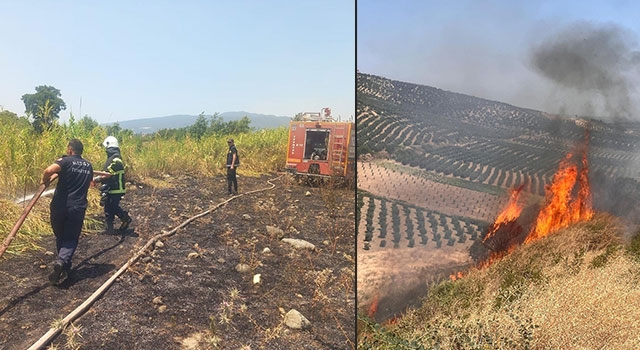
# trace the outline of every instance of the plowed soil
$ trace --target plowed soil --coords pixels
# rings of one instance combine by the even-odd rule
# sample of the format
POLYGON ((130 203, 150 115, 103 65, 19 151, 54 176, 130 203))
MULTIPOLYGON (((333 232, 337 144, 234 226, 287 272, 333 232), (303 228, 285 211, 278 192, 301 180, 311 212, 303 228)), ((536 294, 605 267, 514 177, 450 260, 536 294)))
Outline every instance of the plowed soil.
POLYGON ((54 260, 55 243, 52 235, 47 235, 40 244, 41 249, 15 257, 3 257, 0 263, 0 349, 28 349, 53 328, 55 335, 45 347, 60 349, 353 349, 355 336, 355 281, 354 220, 355 199, 353 190, 329 185, 314 187, 298 184, 288 177, 275 175, 239 178, 240 194, 233 197, 226 195, 224 177, 204 179, 188 175, 147 180, 131 184, 122 202, 134 220, 127 232, 111 235, 95 232, 83 232, 76 252, 70 277, 58 286, 50 285, 47 278, 54 260), (65 327, 61 321, 77 308, 139 251, 139 256, 87 310, 65 327), (305 329, 293 329, 284 324, 284 315, 292 309, 297 310, 311 322, 305 329), (315 250, 295 248, 281 238, 302 239, 315 245, 315 250), (146 249, 144 244, 164 234, 146 249), (198 214, 204 215, 183 224, 198 214))

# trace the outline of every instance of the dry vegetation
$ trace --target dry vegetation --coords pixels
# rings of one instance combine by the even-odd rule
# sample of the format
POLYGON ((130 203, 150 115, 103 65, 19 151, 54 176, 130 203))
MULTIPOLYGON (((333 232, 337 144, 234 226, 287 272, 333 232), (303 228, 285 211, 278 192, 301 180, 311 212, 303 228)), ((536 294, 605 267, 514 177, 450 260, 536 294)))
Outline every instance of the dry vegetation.
MULTIPOLYGON (((124 202, 134 219, 131 228, 121 235, 107 235, 85 229, 75 255, 71 276, 58 287, 50 286, 47 277, 53 261, 54 237, 50 233, 35 241, 39 246, 18 255, 4 255, 0 265, 0 275, 5 283, 0 284, 0 349, 26 349, 46 333, 50 327, 60 328, 62 319, 87 299, 151 239, 157 239, 88 309, 51 342, 50 348, 69 349, 355 349, 355 254, 353 242, 354 194, 351 189, 330 186, 308 187, 282 176, 240 177, 241 196, 231 198, 226 195, 224 177, 203 178, 199 175, 185 174, 132 184, 124 202), (311 323, 300 330, 288 323, 285 315, 295 309, 311 323), (296 248, 284 239, 300 239, 314 245, 314 249, 296 248), (219 208, 185 225, 186 221, 215 208, 219 208), (179 228, 173 235, 165 234, 179 228)), ((49 198, 42 198, 32 213, 34 218, 47 215, 49 198)), ((94 219, 101 220, 97 214, 89 214, 94 219)))
POLYGON ((640 276, 638 237, 627 243, 622 238, 623 232, 612 217, 600 215, 593 220, 556 233, 532 244, 520 247, 512 254, 484 269, 472 269, 463 279, 443 282, 431 289, 423 305, 406 313, 396 324, 381 328, 360 315, 359 330, 359 344, 362 348, 393 349, 402 344, 412 348, 473 349, 497 348, 510 349, 636 349, 640 346, 640 338, 637 333, 640 326, 640 288, 637 283, 640 276))
POLYGON ((127 194, 123 203, 134 219, 131 229, 117 237, 102 234, 103 210, 99 205, 99 191, 93 188, 89 191, 89 207, 71 275, 58 287, 50 286, 46 277, 52 266, 54 242, 49 223, 47 197, 38 201, 0 262, 0 273, 6 282, 0 286, 0 349, 25 349, 50 328, 63 328, 62 317, 92 293, 150 239, 172 228, 217 203, 227 203, 224 169, 228 137, 234 137, 242 159, 239 177, 241 195, 214 212, 184 227, 180 232, 147 250, 81 318, 68 325, 50 345, 51 349, 108 349, 301 348, 314 349, 355 348, 355 271, 353 191, 330 182, 324 186, 311 187, 295 183, 287 177, 280 177, 275 190, 251 193, 285 165, 287 132, 285 128, 229 133, 215 132, 199 137, 177 133, 160 133, 144 136, 121 130, 114 134, 103 127, 70 123, 39 134, 33 133, 30 128, 12 124, 0 125, 1 164, 0 183, 6 193, 0 200, 0 231, 9 233, 24 207, 14 202, 15 198, 37 188, 43 169, 61 155, 70 138, 80 138, 86 147, 83 156, 99 171, 105 158, 102 142, 107 135, 117 135, 127 167, 127 194), (294 308, 306 317, 312 325, 292 325, 284 320, 294 308), (281 238, 302 239, 316 247, 312 250, 295 248, 281 238))

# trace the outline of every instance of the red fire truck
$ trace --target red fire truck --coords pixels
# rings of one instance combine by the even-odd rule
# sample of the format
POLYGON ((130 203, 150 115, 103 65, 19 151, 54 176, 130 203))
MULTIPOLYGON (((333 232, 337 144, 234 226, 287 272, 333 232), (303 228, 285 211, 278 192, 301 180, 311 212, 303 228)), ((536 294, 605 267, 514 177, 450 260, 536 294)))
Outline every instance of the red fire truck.
POLYGON ((329 177, 333 176, 342 177, 346 179, 354 175, 355 165, 355 123, 335 121, 331 116, 330 108, 323 108, 320 113, 305 113, 299 114, 298 118, 290 123, 286 167, 287 171, 299 177, 329 177))

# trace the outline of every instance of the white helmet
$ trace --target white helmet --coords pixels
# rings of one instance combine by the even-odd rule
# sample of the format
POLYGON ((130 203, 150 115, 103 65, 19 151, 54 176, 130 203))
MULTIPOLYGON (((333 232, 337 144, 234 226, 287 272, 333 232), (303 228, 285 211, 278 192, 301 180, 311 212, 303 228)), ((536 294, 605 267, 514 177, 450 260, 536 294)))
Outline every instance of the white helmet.
POLYGON ((118 148, 119 146, 117 139, 113 136, 107 136, 103 142, 103 146, 106 148, 114 148, 112 147, 118 148))

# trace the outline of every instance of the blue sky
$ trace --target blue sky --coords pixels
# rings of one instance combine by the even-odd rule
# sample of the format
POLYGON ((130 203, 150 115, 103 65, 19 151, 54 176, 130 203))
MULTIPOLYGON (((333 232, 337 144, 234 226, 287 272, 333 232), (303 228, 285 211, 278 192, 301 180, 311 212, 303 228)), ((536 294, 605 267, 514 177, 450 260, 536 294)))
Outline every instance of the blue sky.
POLYGON ((638 86, 640 75, 638 60, 640 29, 640 3, 632 1, 450 1, 389 1, 359 0, 357 8, 357 68, 362 72, 398 80, 422 84, 554 113, 608 116, 624 114, 640 116, 638 86), (560 62, 556 67, 549 67, 563 49, 574 50, 585 58, 588 68, 569 77, 572 65, 558 70, 560 62), (591 83, 604 76, 611 86, 576 86, 570 84, 591 83), (548 59, 535 61, 534 57, 548 59))
POLYGON ((60 114, 64 122, 71 112, 77 117, 87 115, 102 123, 170 115, 242 111, 293 117, 296 113, 330 107, 335 117, 350 118, 355 114, 355 3, 341 0, 291 1, 280 0, 270 1, 90 1, 70 0, 56 1, 1 1, 0 42, 0 108, 24 115, 23 94, 34 93, 37 85, 52 85, 60 90, 68 108, 60 114))

